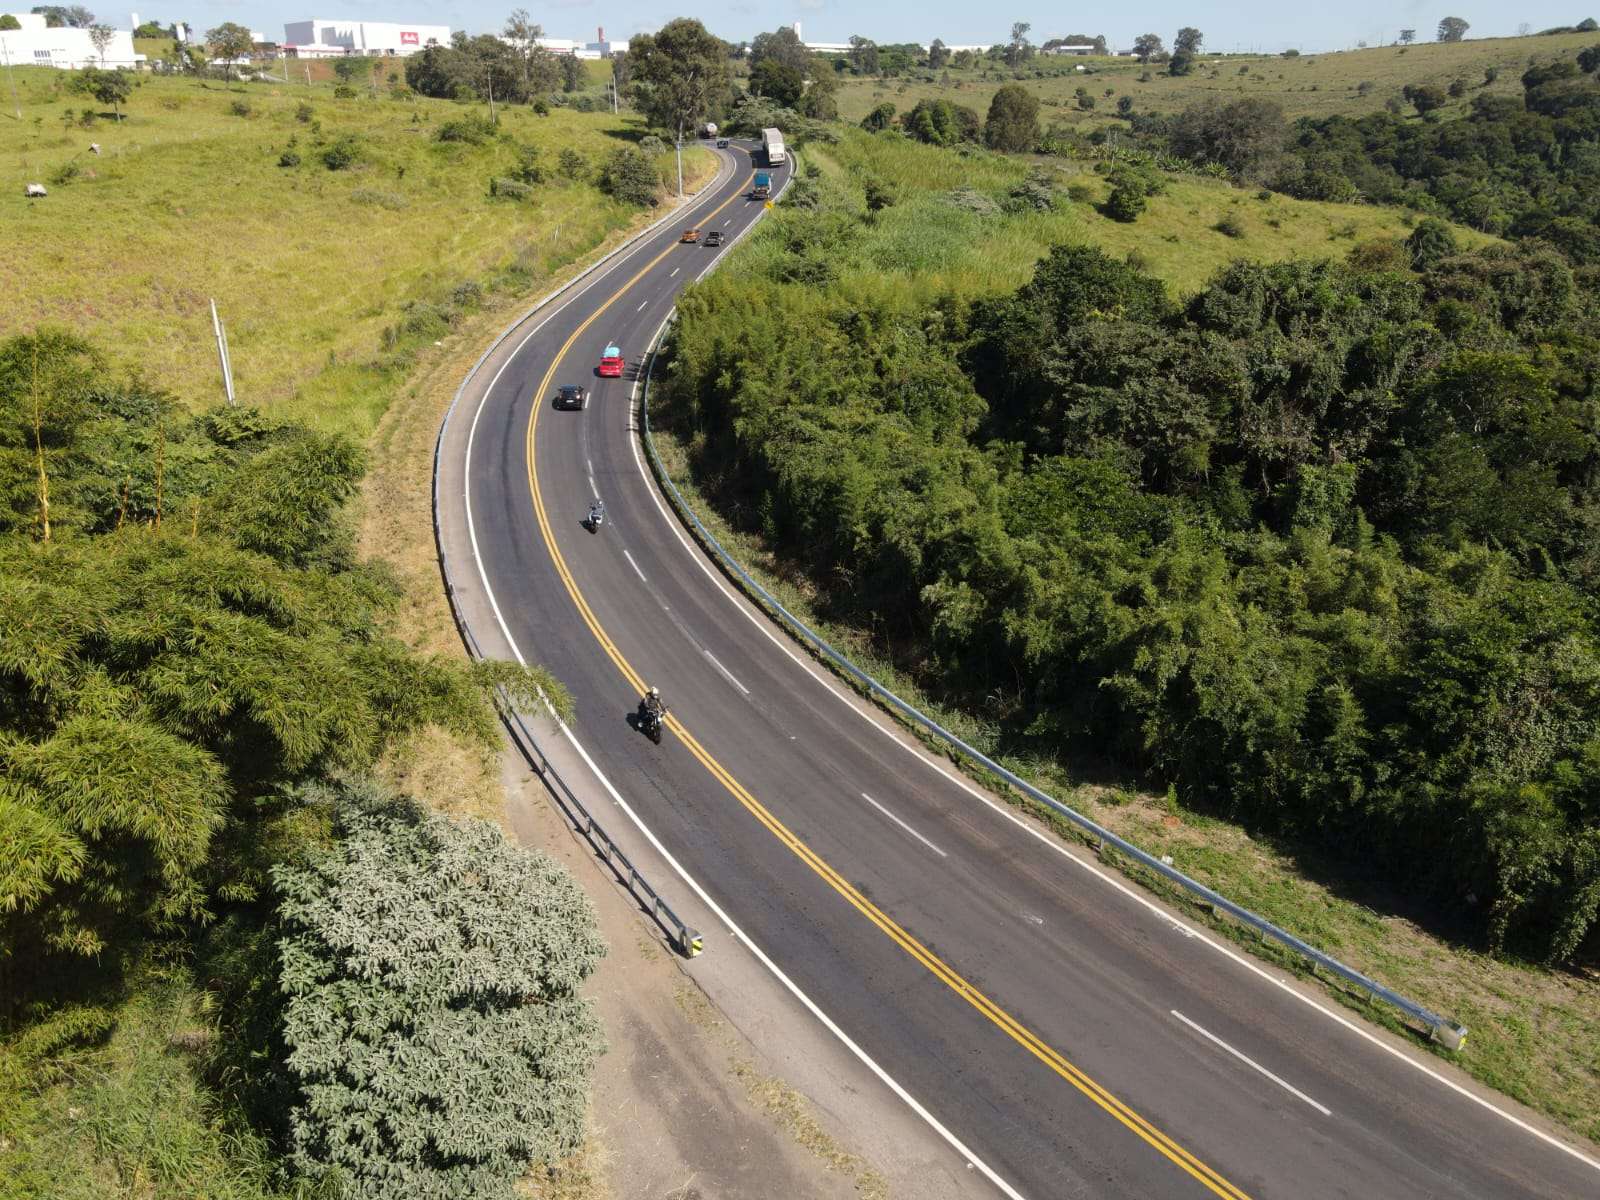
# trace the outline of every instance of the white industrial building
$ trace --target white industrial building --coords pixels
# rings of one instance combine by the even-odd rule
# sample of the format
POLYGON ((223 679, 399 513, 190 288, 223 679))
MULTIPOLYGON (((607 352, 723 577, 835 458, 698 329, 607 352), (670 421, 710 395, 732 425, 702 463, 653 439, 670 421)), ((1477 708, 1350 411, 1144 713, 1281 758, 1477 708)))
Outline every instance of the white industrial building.
POLYGON ((307 58, 353 56, 407 56, 419 53, 428 45, 449 45, 451 33, 450 26, 334 19, 311 19, 285 23, 283 49, 287 56, 307 58))
POLYGON ((9 14, 17 19, 20 29, 0 31, 0 64, 8 66, 46 66, 64 69, 80 69, 87 66, 132 68, 144 65, 145 57, 135 52, 131 30, 113 30, 111 40, 102 56, 91 40, 89 29, 64 27, 49 28, 43 15, 23 12, 9 14))

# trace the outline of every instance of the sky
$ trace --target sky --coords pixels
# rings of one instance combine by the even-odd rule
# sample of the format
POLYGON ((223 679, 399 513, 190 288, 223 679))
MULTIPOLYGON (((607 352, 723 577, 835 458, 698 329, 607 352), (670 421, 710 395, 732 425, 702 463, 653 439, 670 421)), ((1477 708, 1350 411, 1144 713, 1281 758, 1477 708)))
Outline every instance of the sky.
MULTIPOLYGON (((970 0, 876 0, 871 5, 834 0, 736 0, 712 4, 687 0, 389 0, 327 0, 317 8, 285 0, 133 0, 142 20, 185 20, 201 30, 231 19, 273 37, 281 37, 283 21, 319 17, 445 24, 473 32, 498 31, 510 9, 525 6, 550 36, 594 40, 596 26, 604 25, 612 39, 654 29, 676 16, 694 16, 719 36, 736 41, 800 20, 805 41, 843 41, 855 33, 880 42, 944 40, 947 44, 992 43, 1008 39, 1011 20, 1029 21, 1033 43, 1070 33, 1104 34, 1115 47, 1127 48, 1139 33, 1156 32, 1169 43, 1178 27, 1194 24, 1205 33, 1205 47, 1214 51, 1298 49, 1319 52, 1392 42, 1401 27, 1415 27, 1419 40, 1431 40, 1440 17, 1458 15, 1471 22, 1469 37, 1511 36, 1524 21, 1536 30, 1600 15, 1600 0, 1542 0, 1516 5, 1470 0, 1375 0, 1351 0, 1339 5, 1286 4, 1276 0, 1197 4, 1189 0, 1146 0, 1142 5, 1116 6, 1112 15, 1063 15, 1063 7, 1013 0, 1006 17, 970 0)), ((85 0, 104 21, 126 28, 129 13, 110 10, 103 0, 85 0)), ((22 11, 40 0, 12 1, 22 11)))

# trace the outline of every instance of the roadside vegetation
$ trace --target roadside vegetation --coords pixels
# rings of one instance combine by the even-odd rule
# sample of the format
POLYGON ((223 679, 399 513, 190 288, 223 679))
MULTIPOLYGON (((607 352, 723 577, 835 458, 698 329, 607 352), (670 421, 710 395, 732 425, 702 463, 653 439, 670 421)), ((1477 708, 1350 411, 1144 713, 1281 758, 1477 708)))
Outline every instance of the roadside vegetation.
POLYGON ((1280 233, 1294 199, 1205 177, 1191 162, 1147 151, 1067 161, 996 155, 972 143, 928 147, 894 130, 812 139, 785 209, 726 270, 687 294, 660 398, 699 487, 727 520, 758 543, 822 618, 899 674, 997 754, 1089 802, 1217 884, 1445 1010, 1483 1020, 1462 1065, 1594 1137, 1595 1043, 1530 1056, 1528 1028, 1594 1029, 1596 944, 1600 629, 1596 606, 1595 296, 1589 276, 1552 245, 1526 237, 1506 246, 1418 213, 1367 205, 1310 207, 1297 245, 1280 233), (1339 892, 1365 897, 1428 931, 1394 937, 1339 892), (1117 187, 1139 189, 1140 211, 1114 212, 1117 187), (1475 973, 1484 951, 1506 963, 1475 973))

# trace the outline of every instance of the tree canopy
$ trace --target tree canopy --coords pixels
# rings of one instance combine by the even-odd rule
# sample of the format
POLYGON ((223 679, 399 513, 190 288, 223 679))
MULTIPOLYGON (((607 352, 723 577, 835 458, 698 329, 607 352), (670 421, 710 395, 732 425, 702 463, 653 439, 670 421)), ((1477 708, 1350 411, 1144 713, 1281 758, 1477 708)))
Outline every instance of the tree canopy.
POLYGON ((1017 84, 1007 84, 998 89, 992 99, 984 129, 985 140, 990 148, 1005 152, 1022 153, 1036 149, 1040 134, 1038 117, 1040 107, 1039 100, 1031 91, 1017 84))
POLYGON ((709 33, 697 19, 681 18, 668 22, 658 33, 635 36, 628 45, 634 105, 654 124, 679 136, 711 115, 727 90, 727 45, 709 33))

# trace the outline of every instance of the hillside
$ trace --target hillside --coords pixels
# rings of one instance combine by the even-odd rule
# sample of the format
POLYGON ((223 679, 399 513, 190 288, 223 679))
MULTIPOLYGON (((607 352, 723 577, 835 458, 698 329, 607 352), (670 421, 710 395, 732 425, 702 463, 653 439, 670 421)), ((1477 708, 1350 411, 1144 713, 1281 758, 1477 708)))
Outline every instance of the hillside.
MULTIPOLYGON (((0 299, 0 327, 26 330, 54 323, 94 337, 110 348, 114 359, 200 405, 221 397, 208 301, 214 297, 227 325, 238 396, 278 414, 364 435, 382 411, 393 376, 371 369, 387 337, 425 335, 451 312, 415 308, 417 304, 449 305, 493 289, 531 290, 639 218, 639 209, 609 199, 594 183, 603 162, 640 133, 636 118, 552 108, 547 117, 523 108, 502 108, 494 137, 470 127, 482 109, 388 90, 337 100, 331 86, 233 85, 173 78, 140 79, 120 124, 107 115, 82 123, 90 99, 68 92, 64 73, 32 69, 15 71, 25 120, 0 124, 0 154, 9 181, 0 191, 0 226, 24 253, 8 255, 8 285, 0 299), (522 167, 522 147, 531 147, 544 181, 522 200, 491 199, 489 181, 522 167), (50 189, 44 200, 24 199, 23 184, 37 180, 50 189), (343 166, 329 170, 323 155, 334 146, 343 166), (440 141, 441 130, 451 123, 462 140, 440 141), (581 155, 568 174, 561 155, 581 155)), ((684 164, 691 183, 712 167, 708 154, 694 149, 684 164)))
POLYGON ((1289 117, 1357 116, 1378 109, 1407 84, 1447 85, 1459 78, 1467 82, 1470 96, 1483 92, 1520 97, 1519 75, 1530 65, 1573 56, 1600 40, 1600 33, 1582 33, 1537 37, 1470 40, 1451 44, 1428 43, 1296 56, 1202 55, 1192 75, 1172 78, 1158 65, 1144 66, 1127 58, 1095 58, 1070 62, 1037 60, 1014 75, 999 65, 944 72, 919 71, 909 78, 885 80, 844 77, 838 92, 840 118, 856 123, 881 102, 890 102, 903 112, 924 98, 946 98, 984 113, 998 87, 1017 80, 1040 95, 1043 120, 1086 126, 1114 121, 1118 98, 1131 96, 1137 112, 1176 112, 1205 97, 1269 97, 1279 102, 1289 117), (1093 111, 1080 111, 1075 96, 1081 86, 1097 101, 1093 111), (1490 67, 1497 71, 1494 81, 1484 84, 1490 67))

